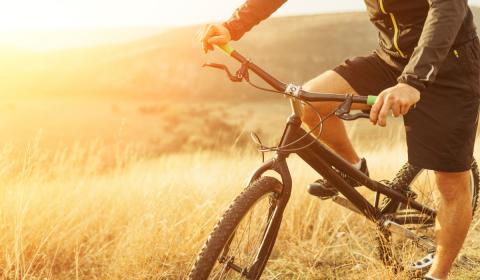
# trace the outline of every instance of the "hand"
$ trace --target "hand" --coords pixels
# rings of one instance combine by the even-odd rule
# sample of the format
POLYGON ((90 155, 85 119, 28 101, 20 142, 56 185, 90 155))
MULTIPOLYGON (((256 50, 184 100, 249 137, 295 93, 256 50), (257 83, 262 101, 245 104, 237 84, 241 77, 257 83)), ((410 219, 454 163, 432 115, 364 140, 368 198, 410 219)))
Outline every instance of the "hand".
POLYGON ((203 33, 201 37, 201 39, 203 50, 206 54, 209 50, 213 50, 213 44, 218 45, 222 45, 226 44, 231 41, 231 35, 228 29, 222 25, 213 25, 211 24, 206 26, 203 33))
POLYGON ((375 104, 373 106, 370 113, 370 119, 373 124, 377 124, 383 127, 386 126, 386 122, 388 113, 391 109, 394 117, 407 114, 411 106, 417 103, 420 99, 420 92, 415 88, 407 84, 400 83, 395 86, 387 89, 380 93, 375 104))

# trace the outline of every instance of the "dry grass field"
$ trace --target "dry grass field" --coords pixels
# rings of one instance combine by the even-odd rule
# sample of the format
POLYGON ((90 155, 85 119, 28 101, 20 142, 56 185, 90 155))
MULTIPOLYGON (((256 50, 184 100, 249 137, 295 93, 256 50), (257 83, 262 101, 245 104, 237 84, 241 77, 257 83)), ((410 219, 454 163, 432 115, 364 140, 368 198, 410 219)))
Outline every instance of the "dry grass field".
MULTIPOLYGON (((234 65, 221 55, 202 56, 195 36, 198 26, 167 31, 155 36, 128 42, 118 41, 114 44, 42 51, 14 50, 0 47, 0 61, 6 70, 0 76, 0 240, 0 279, 185 279, 199 249, 218 219, 229 204, 244 187, 249 175, 262 161, 249 139, 248 132, 255 129, 267 144, 276 144, 289 111, 286 99, 269 94, 262 95, 244 85, 232 85, 219 73, 199 68, 207 60, 234 65)), ((294 180, 294 189, 271 260, 263 279, 407 279, 405 275, 394 275, 383 268, 374 251, 374 227, 365 220, 328 201, 322 201, 308 195, 304 186, 319 178, 313 170, 292 155, 289 161, 294 180)), ((235 45, 282 80, 303 82, 348 56, 365 53, 375 45, 376 37, 364 14, 349 13, 272 19, 235 45)), ((373 127, 365 120, 348 123, 348 130, 360 154, 368 159, 373 179, 390 179, 406 160, 406 149, 401 121, 392 119, 386 129, 373 127)), ((463 255, 455 267, 451 279, 480 279, 480 226, 477 220, 472 226, 463 255)))
MULTIPOLYGON (((1 234, 0 275, 6 279, 183 279, 188 271, 196 254, 216 221, 229 203, 244 187, 247 176, 260 162, 260 156, 250 150, 235 148, 222 151, 201 150, 194 152, 171 154, 143 160, 133 149, 120 149, 107 169, 104 165, 103 153, 109 153, 109 147, 91 146, 46 153, 33 141, 21 155, 4 147, 1 152, 0 172, 1 176, 0 203, 1 234)), ((318 177, 314 172, 294 156, 289 161, 294 178, 294 190, 271 261, 265 273, 265 279, 407 279, 387 273, 373 251, 373 226, 368 222, 330 202, 315 199, 306 193, 304 186, 318 177)), ((377 144, 356 142, 360 149, 369 160, 373 178, 390 178, 405 160, 402 145, 377 148, 377 144)), ((479 259, 480 227, 477 222, 472 227, 465 251, 469 259, 479 259)), ((480 273, 479 266, 470 264, 456 266, 452 279, 478 279, 480 273)))

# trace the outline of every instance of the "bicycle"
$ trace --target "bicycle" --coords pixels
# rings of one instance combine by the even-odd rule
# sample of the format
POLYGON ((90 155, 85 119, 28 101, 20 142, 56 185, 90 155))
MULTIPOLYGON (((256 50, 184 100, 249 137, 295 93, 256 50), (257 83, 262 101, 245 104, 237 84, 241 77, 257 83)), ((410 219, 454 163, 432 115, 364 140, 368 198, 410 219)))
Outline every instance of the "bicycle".
MULTIPOLYGON (((285 95, 290 99, 292 114, 288 120, 278 147, 269 148, 263 147, 258 137, 254 137, 262 152, 274 151, 275 155, 253 172, 246 188, 235 199, 212 231, 200 252, 189 274, 189 279, 259 279, 266 266, 275 243, 282 219, 284 210, 289 200, 292 186, 292 179, 286 160, 290 154, 295 153, 337 189, 339 194, 329 198, 334 202, 365 217, 377 226, 376 239, 379 256, 384 265, 398 272, 407 270, 413 274, 426 271, 431 264, 435 250, 435 243, 433 239, 433 229, 436 213, 435 209, 438 199, 433 196, 433 187, 421 183, 422 169, 407 163, 400 170, 391 182, 373 180, 334 153, 312 135, 313 131, 322 129, 322 122, 333 114, 344 120, 353 120, 370 117, 367 112, 351 114, 351 107, 354 103, 371 105, 375 103, 376 97, 306 92, 298 85, 282 83, 228 45, 218 47, 241 64, 241 68, 233 75, 225 65, 213 63, 203 65, 224 70, 232 82, 246 81, 256 88, 285 95), (336 101, 342 103, 331 114, 320 120, 316 127, 307 132, 301 127, 302 106, 312 106, 309 102, 321 102, 336 101), (375 202, 371 203, 338 173, 342 172, 375 193, 375 202), (250 82, 249 71, 254 73, 272 87, 272 89, 262 88, 250 82), (264 175, 268 170, 278 174, 281 180, 264 175)), ((470 186, 474 215, 476 210, 479 186, 479 174, 477 164, 472 162, 470 186)))

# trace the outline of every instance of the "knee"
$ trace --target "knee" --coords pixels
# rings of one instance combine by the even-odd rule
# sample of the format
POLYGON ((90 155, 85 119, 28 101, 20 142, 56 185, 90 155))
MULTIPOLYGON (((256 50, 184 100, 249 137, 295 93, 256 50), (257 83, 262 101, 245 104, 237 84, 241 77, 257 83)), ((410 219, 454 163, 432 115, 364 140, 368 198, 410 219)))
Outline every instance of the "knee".
POLYGON ((321 115, 321 113, 319 117, 319 112, 309 106, 305 106, 303 111, 302 120, 305 123, 310 126, 311 126, 318 122, 321 115))
MULTIPOLYGON (((307 91, 312 92, 337 93, 353 93, 355 92, 345 79, 337 73, 333 71, 327 71, 304 84, 302 88, 307 91)), ((324 117, 333 111, 338 104, 338 102, 323 102, 319 103, 314 104, 315 109, 309 106, 305 106, 304 111, 303 117, 303 121, 310 126, 317 124, 319 116, 324 117)))
POLYGON ((470 196, 470 176, 469 172, 458 172, 453 173, 447 172, 435 172, 436 176, 436 180, 438 189, 442 197, 446 201, 452 201, 466 196, 470 196))
MULTIPOLYGON (((324 117, 331 112, 334 108, 334 104, 331 102, 322 102, 320 103, 312 103, 313 107, 306 105, 304 107, 302 121, 309 125, 314 125, 319 122, 319 117, 324 117)), ((305 84, 302 88, 307 91, 312 92, 321 92, 323 87, 319 87, 318 83, 310 81, 305 84)))

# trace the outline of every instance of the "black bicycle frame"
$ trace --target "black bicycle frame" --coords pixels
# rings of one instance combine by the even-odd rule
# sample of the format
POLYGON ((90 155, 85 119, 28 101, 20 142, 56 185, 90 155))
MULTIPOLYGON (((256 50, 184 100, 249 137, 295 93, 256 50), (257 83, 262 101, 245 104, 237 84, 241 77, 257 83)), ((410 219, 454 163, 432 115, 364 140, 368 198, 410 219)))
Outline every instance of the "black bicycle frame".
MULTIPOLYGON (((392 199, 391 203, 402 203, 429 216, 433 219, 436 215, 435 211, 417 202, 401 192, 390 188, 381 183, 371 179, 305 131, 301 126, 302 122, 299 116, 294 113, 289 118, 279 144, 280 149, 273 158, 266 162, 253 173, 250 179, 249 184, 258 179, 268 171, 277 172, 281 177, 283 189, 277 200, 277 206, 269 224, 257 256, 263 255, 273 247, 283 215, 284 210, 289 200, 292 187, 292 180, 286 160, 291 153, 295 153, 321 176, 329 182, 368 219, 380 226, 386 218, 380 209, 372 204, 360 193, 340 176, 338 171, 345 173, 356 181, 373 191, 380 193, 392 199)), ((230 55, 260 77, 275 89, 284 92, 288 87, 234 50, 230 55)), ((307 101, 346 101, 346 95, 334 94, 313 94, 299 89, 297 98, 307 101)), ((249 278, 256 279, 259 271, 263 270, 265 263, 255 263, 249 272, 249 278)), ((349 96, 354 103, 366 103, 366 98, 362 96, 349 96)))
MULTIPOLYGON (((249 185, 268 171, 273 171, 279 174, 282 180, 283 188, 281 193, 278 199, 277 206, 269 224, 257 255, 257 259, 272 249, 283 217, 283 213, 290 197, 292 186, 292 181, 287 162, 287 158, 291 153, 295 153, 299 156, 325 179, 328 181, 367 218, 381 227, 384 221, 387 219, 380 209, 371 204, 367 199, 341 177, 336 170, 342 171, 371 190, 382 194, 392 199, 390 203, 396 203, 401 202, 424 214, 428 215, 433 220, 437 212, 413 200, 403 193, 392 189, 370 178, 336 154, 301 128, 302 122, 298 116, 293 115, 288 118, 287 124, 280 142, 279 147, 288 146, 288 150, 291 150, 295 152, 281 151, 277 152, 274 157, 258 168, 252 175, 249 181, 249 185)), ((248 279, 257 279, 258 272, 263 270, 265 263, 256 263, 250 269, 248 279)), ((406 219, 403 223, 409 223, 406 219)))
MULTIPOLYGON (((284 133, 280 142, 279 146, 288 146, 288 149, 294 150, 299 149, 293 153, 297 153, 303 160, 334 186, 342 194, 367 218, 375 222, 380 221, 383 216, 380 209, 376 208, 361 194, 338 174, 338 171, 344 172, 354 179, 374 192, 378 192, 397 201, 408 205, 414 209, 431 216, 436 216, 435 211, 413 200, 403 193, 392 189, 379 182, 373 180, 336 154, 301 128, 302 121, 295 115, 292 115, 288 120, 284 133)), ((252 176, 250 180, 252 182, 262 176, 266 171, 273 170, 280 174, 284 185, 284 189, 281 198, 288 199, 291 191, 292 182, 286 160, 291 152, 285 152, 279 151, 274 157, 259 168, 252 176)))
MULTIPOLYGON (((325 146, 310 135, 301 128, 302 122, 299 116, 294 113, 288 120, 279 147, 289 146, 285 151, 277 152, 274 158, 263 165, 252 175, 251 182, 259 177, 268 170, 273 170, 280 174, 284 185, 281 203, 282 209, 286 204, 291 192, 292 179, 285 159, 291 154, 287 150, 293 150, 308 164, 320 174, 323 178, 332 183, 364 216, 373 221, 378 222, 383 216, 380 210, 376 208, 370 203, 353 187, 348 184, 332 167, 347 174, 352 178, 373 191, 378 192, 398 202, 410 205, 414 209, 433 217, 436 215, 435 211, 411 199, 405 194, 387 187, 381 183, 371 179, 325 146)), ((236 51, 231 51, 230 56, 232 57, 257 75, 275 89, 283 92, 287 89, 287 85, 279 81, 236 51)), ((317 94, 299 90, 297 98, 307 101, 337 101, 341 102, 346 100, 347 96, 340 94, 317 94)), ((366 103, 368 99, 364 96, 352 96, 352 103, 366 103)))

